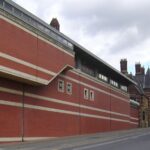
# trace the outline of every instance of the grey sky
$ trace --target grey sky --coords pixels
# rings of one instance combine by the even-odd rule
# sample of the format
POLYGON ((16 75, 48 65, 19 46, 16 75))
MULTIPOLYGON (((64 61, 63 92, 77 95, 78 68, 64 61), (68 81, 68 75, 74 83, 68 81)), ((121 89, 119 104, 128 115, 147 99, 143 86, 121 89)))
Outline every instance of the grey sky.
POLYGON ((150 21, 149 17, 150 11, 150 0, 54 0, 13 0, 37 16, 48 23, 53 17, 57 17, 60 23, 62 32, 71 38, 76 41, 89 50, 116 68, 119 69, 120 58, 127 58, 128 60, 129 71, 133 70, 135 62, 139 62, 147 67, 150 63, 150 55, 149 57, 150 49, 150 21))

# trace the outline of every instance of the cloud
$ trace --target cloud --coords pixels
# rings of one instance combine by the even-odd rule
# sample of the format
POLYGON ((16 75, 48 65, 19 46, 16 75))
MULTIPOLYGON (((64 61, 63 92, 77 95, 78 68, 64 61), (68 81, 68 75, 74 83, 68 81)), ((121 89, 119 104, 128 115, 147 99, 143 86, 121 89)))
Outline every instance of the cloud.
POLYGON ((118 69, 119 69, 119 63, 121 58, 126 58, 130 61, 129 66, 131 69, 135 62, 135 61, 139 61, 143 64, 149 64, 149 57, 148 59, 150 44, 150 22, 149 18, 150 10, 150 0, 87 0, 59 0, 55 1, 51 0, 14 0, 21 5, 44 20, 49 23, 52 17, 57 17, 60 23, 61 27, 61 31, 100 57, 118 69))
POLYGON ((20 5, 24 8, 25 8, 33 14, 35 14, 35 16, 38 12, 38 8, 39 4, 37 3, 35 3, 37 2, 33 0, 29 1, 31 0, 26 0, 26 2, 23 1, 25 0, 12 0, 15 2, 20 5))

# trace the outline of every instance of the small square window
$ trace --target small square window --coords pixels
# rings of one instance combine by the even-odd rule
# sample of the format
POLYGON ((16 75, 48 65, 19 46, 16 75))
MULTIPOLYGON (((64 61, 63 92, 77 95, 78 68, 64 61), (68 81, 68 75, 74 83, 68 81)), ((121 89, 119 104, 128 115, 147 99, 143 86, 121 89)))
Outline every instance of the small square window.
POLYGON ((88 99, 89 97, 89 90, 85 88, 84 89, 84 99, 88 99))
POLYGON ((62 80, 58 80, 58 91, 60 92, 64 92, 64 81, 62 80))
POLYGON ((90 90, 90 100, 92 100, 93 102, 94 98, 94 91, 92 90, 90 90))
POLYGON ((72 92, 72 84, 68 82, 67 81, 66 90, 67 94, 70 94, 71 96, 72 92))

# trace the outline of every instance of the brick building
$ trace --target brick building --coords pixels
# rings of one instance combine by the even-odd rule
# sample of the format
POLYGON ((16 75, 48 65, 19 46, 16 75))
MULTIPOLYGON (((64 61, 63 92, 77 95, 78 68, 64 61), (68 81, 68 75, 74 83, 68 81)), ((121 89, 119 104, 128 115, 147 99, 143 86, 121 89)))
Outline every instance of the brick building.
POLYGON ((139 110, 139 123, 140 127, 146 127, 150 126, 150 114, 149 110, 150 104, 150 68, 148 68, 145 74, 145 69, 143 66, 142 68, 140 63, 136 63, 135 66, 135 75, 129 74, 128 75, 127 66, 127 61, 126 59, 122 59, 120 62, 120 64, 121 72, 128 76, 129 77, 137 83, 136 85, 130 85, 128 89, 130 94, 130 99, 134 99, 136 101, 140 103, 139 110))
POLYGON ((138 102, 134 100, 130 100, 129 94, 127 89, 131 85, 136 83, 131 79, 124 75, 108 64, 59 31, 60 26, 58 21, 55 17, 50 25, 46 23, 39 18, 30 13, 10 0, 0 0, 0 84, 0 142, 32 140, 52 138, 57 137, 108 131, 135 128, 139 127, 138 116, 138 110, 130 105, 138 106, 138 102))

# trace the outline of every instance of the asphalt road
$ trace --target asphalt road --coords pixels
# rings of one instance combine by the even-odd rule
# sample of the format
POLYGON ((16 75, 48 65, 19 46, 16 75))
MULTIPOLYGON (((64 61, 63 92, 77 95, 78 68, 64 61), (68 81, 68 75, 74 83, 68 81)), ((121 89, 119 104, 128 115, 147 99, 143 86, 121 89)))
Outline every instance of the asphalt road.
POLYGON ((87 145, 74 148, 70 149, 71 150, 150 150, 150 133, 146 134, 143 134, 135 136, 127 137, 119 139, 117 139, 105 142, 92 144, 93 145, 87 145))
POLYGON ((90 135, 71 137, 62 138, 50 140, 31 142, 18 143, 8 144, 4 144, 0 145, 0 150, 150 150, 150 128, 146 128, 148 129, 141 129, 122 131, 113 132, 105 133, 101 133, 90 135))

